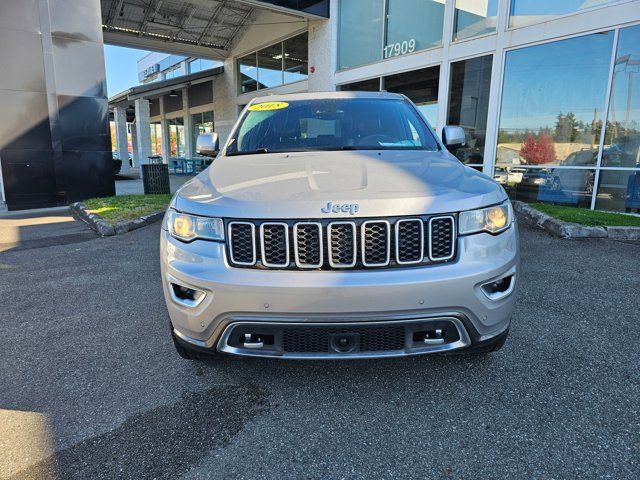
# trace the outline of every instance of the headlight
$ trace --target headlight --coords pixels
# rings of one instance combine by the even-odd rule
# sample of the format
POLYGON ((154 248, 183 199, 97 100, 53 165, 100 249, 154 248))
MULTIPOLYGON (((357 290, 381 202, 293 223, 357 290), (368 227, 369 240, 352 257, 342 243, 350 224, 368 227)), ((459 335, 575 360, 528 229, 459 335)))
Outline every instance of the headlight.
POLYGON ((502 231, 506 229, 511 225, 513 218, 511 203, 507 201, 500 205, 471 211, 461 212, 459 216, 459 234, 462 235, 480 232, 486 232, 494 234, 502 231))
POLYGON ((167 216, 167 229, 172 236, 180 240, 187 242, 197 239, 213 240, 220 241, 224 241, 224 225, 222 219, 196 216, 178 212, 174 210, 170 210, 167 216))

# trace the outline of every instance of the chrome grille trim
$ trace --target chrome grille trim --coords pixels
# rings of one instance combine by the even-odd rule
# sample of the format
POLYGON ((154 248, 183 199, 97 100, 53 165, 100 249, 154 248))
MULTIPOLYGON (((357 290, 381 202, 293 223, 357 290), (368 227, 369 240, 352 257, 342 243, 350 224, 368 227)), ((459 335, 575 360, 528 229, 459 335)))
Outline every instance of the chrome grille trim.
POLYGON ((330 222, 327 227, 327 238, 329 263, 332 268, 351 268, 355 266, 357 262, 357 239, 356 226, 355 222, 345 221, 330 222), (352 232, 352 243, 353 255, 351 263, 337 263, 333 261, 333 234, 332 232, 334 227, 340 225, 347 225, 351 226, 352 232))
POLYGON ((296 267, 304 269, 310 269, 321 268, 324 264, 323 231, 322 224, 318 222, 297 222, 293 228, 294 256, 296 267), (319 250, 319 261, 317 264, 303 263, 300 260, 298 240, 298 230, 300 226, 309 226, 309 225, 317 227, 318 232, 319 250))
POLYGON ((391 260, 391 223, 387 220, 370 220, 362 223, 361 228, 361 260, 363 265, 367 267, 380 267, 389 265, 391 260), (367 262, 366 257, 367 250, 366 247, 366 227, 370 224, 384 224, 386 227, 387 242, 386 240, 386 261, 381 263, 371 262, 367 262))
POLYGON ((399 219, 395 224, 395 248, 396 262, 400 265, 408 265, 422 263, 424 256, 422 252, 424 252, 424 224, 422 219, 418 218, 410 218, 408 219, 399 219), (400 226, 405 223, 418 223, 420 226, 420 247, 419 251, 421 252, 420 258, 415 260, 405 261, 401 260, 400 255, 400 226))
POLYGON ((249 268, 281 270, 330 270, 415 267, 454 261, 457 254, 457 214, 450 213, 431 216, 366 218, 348 219, 344 218, 328 219, 225 219, 227 237, 226 242, 226 257, 230 265, 240 268, 249 268))
POLYGON ((429 242, 428 246, 429 258, 434 261, 444 261, 452 259, 455 255, 456 251, 455 244, 456 246, 456 225, 455 218, 450 215, 445 215, 443 216, 439 216, 433 217, 429 219, 429 223, 428 236, 429 242), (446 219, 450 220, 451 224, 451 251, 450 255, 442 257, 433 257, 433 242, 432 227, 432 223, 437 220, 441 220, 446 219))
POLYGON ((278 268, 288 267, 290 262, 289 226, 287 223, 281 222, 263 222, 260 226, 260 236, 261 258, 263 265, 267 267, 278 268), (286 259, 284 263, 272 263, 267 261, 267 257, 266 250, 264 233, 265 227, 269 226, 280 226, 284 227, 285 243, 285 257, 286 259))
POLYGON ((228 236, 229 240, 228 242, 230 257, 231 262, 238 265, 248 266, 252 266, 256 264, 257 260, 256 251, 256 237, 255 226, 252 222, 238 221, 233 221, 228 223, 228 236), (245 262, 236 260, 234 256, 233 247, 233 225, 247 225, 251 227, 251 232, 252 252, 253 250, 252 258, 252 262, 245 262))

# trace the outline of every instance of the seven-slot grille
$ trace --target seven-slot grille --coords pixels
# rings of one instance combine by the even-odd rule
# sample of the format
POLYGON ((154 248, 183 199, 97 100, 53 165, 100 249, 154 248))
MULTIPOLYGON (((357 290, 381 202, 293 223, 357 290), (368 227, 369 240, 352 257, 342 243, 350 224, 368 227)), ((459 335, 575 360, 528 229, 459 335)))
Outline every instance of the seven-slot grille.
POLYGON ((456 235, 455 228, 455 218, 451 215, 427 217, 387 219, 300 221, 258 221, 234 220, 227 223, 227 243, 230 262, 233 266, 260 268, 301 269, 343 269, 412 266, 452 260, 455 256, 456 235))

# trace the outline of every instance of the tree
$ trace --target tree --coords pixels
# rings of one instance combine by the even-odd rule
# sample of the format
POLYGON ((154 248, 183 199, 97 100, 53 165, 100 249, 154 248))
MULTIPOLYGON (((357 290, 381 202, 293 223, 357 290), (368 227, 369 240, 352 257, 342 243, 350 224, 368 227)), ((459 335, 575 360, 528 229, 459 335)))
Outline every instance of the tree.
POLYGON ((575 142, 578 134, 578 130, 579 122, 577 121, 574 113, 569 112, 566 116, 559 112, 555 126, 555 136, 559 141, 570 142, 575 142))
POLYGON ((556 153, 553 138, 547 133, 542 133, 536 137, 531 134, 527 136, 520 150, 520 156, 526 160, 529 164, 536 165, 551 163, 556 160, 556 153))

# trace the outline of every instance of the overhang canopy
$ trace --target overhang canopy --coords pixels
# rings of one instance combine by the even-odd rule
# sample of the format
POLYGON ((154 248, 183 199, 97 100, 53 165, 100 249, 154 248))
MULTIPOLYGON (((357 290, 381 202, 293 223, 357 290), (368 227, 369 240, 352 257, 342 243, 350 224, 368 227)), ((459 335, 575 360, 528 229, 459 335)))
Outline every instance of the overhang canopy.
POLYGON ((132 87, 109 98, 109 110, 113 110, 114 107, 124 107, 127 111, 127 121, 132 121, 134 117, 134 113, 133 102, 139 98, 153 99, 169 93, 173 90, 178 90, 191 85, 211 80, 217 75, 224 73, 224 66, 214 68, 192 74, 132 87))
POLYGON ((111 44, 141 48, 203 58, 224 59, 247 27, 251 24, 258 10, 270 10, 291 15, 300 19, 311 18, 325 18, 329 12, 329 0, 274 0, 270 1, 248 0, 101 0, 104 41, 111 44))

